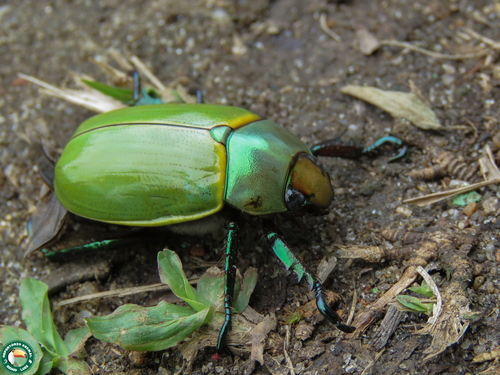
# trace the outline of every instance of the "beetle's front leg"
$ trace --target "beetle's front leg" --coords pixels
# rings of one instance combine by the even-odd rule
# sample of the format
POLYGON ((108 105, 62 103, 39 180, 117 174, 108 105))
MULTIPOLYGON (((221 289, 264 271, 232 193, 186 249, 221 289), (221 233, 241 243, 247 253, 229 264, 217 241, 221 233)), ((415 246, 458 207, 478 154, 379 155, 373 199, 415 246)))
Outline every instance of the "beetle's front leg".
POLYGON ((392 136, 386 136, 388 137, 383 137, 378 140, 372 145, 364 149, 350 144, 343 143, 336 139, 323 142, 311 148, 311 152, 316 156, 341 157, 354 159, 372 151, 385 143, 391 143, 400 146, 402 146, 397 155, 390 159, 389 162, 396 160, 406 155, 407 151, 406 147, 400 139, 392 136))
POLYGON ((267 219, 264 223, 265 236, 272 249, 281 261, 283 262, 287 269, 292 269, 301 281, 304 275, 312 290, 314 290, 318 309, 322 314, 325 317, 339 329, 344 332, 349 333, 353 332, 356 328, 342 323, 341 319, 335 311, 330 308, 326 302, 326 296, 321 284, 315 275, 305 264, 292 250, 289 246, 283 239, 281 234, 277 228, 267 219))
POLYGON ((221 352, 224 348, 226 343, 226 338, 231 325, 231 313, 234 291, 236 272, 235 261, 237 249, 237 243, 238 227, 236 221, 231 220, 228 225, 228 230, 226 242, 225 259, 225 270, 224 293, 224 301, 225 319, 219 334, 217 345, 217 352, 221 352))

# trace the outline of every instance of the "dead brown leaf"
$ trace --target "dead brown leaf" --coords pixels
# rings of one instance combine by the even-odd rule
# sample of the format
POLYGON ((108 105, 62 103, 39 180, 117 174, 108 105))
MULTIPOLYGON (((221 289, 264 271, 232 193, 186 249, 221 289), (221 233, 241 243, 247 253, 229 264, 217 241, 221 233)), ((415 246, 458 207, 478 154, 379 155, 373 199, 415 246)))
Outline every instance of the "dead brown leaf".
POLYGON ((342 87, 341 92, 355 97, 368 102, 390 113, 393 117, 406 119, 419 128, 427 130, 437 130, 441 128, 441 124, 434 113, 418 96, 413 93, 408 93, 382 90, 374 87, 350 85, 342 87))

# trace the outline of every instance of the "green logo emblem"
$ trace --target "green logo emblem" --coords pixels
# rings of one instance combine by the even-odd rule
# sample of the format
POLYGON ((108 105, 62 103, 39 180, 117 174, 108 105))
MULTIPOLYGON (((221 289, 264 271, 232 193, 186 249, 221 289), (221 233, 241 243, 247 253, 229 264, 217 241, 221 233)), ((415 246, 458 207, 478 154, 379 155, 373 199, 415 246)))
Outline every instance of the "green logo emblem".
POLYGON ((16 340, 8 343, 1 349, 0 356, 1 365, 8 371, 12 373, 22 374, 31 368, 34 363, 34 352, 32 348, 29 344, 25 342, 20 340, 16 340))

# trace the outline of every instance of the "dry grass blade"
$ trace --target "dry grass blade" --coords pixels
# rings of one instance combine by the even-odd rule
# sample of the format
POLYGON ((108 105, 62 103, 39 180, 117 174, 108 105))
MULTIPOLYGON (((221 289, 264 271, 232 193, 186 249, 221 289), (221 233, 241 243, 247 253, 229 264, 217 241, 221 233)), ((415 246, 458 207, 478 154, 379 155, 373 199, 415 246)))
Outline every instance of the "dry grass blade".
POLYGON ((43 93, 66 100, 67 101, 84 107, 92 111, 99 113, 106 112, 125 107, 126 105, 95 90, 78 90, 59 88, 34 77, 19 73, 18 76, 41 87, 43 93))
MULTIPOLYGON (((147 292, 163 290, 171 290, 169 286, 165 284, 161 283, 157 283, 149 285, 136 287, 126 288, 116 290, 108 291, 86 295, 68 299, 58 302, 54 302, 54 307, 59 307, 72 304, 83 302, 87 302, 94 299, 98 299, 108 297, 122 297, 128 295, 147 292)), ((199 278, 189 280, 190 285, 197 285, 199 278)))
MULTIPOLYGON (((115 68, 104 61, 94 60, 96 59, 90 59, 91 62, 103 70, 104 72, 115 80, 122 81, 126 80, 129 76, 128 74, 120 70, 115 68)), ((132 71, 132 66, 129 70, 127 71, 132 71)))
POLYGON ((393 117, 406 119, 416 126, 422 129, 426 129, 437 130, 441 128, 441 124, 432 110, 416 95, 412 93, 408 93, 392 91, 381 90, 374 87, 369 87, 350 85, 342 87, 341 92, 358 98, 376 106, 390 113, 393 117))
POLYGON ((500 179, 493 180, 477 183, 473 184, 465 187, 453 189, 442 192, 435 193, 419 197, 403 200, 403 203, 408 204, 415 204, 420 207, 426 206, 448 198, 457 195, 476 190, 476 189, 493 184, 500 184, 500 179))

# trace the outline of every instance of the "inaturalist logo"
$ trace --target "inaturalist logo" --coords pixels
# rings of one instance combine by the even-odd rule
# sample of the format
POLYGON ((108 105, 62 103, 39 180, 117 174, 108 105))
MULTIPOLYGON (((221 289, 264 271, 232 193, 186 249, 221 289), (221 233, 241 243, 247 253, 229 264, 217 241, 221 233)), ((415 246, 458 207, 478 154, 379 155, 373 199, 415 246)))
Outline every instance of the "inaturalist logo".
POLYGON ((16 373, 21 374, 25 372, 31 368, 34 362, 34 352, 32 348, 29 344, 25 342, 20 340, 8 342, 1 350, 0 355, 1 363, 4 368, 11 373, 16 373))

